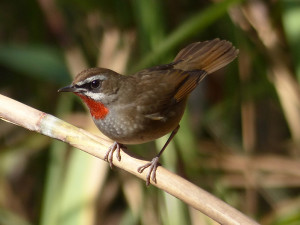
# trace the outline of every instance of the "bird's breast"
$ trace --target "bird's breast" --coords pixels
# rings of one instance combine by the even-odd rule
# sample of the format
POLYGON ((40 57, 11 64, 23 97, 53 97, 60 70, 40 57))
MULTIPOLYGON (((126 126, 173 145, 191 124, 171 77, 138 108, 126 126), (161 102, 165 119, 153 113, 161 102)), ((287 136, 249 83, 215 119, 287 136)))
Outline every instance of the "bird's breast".
POLYGON ((150 117, 144 114, 139 112, 136 107, 128 107, 126 108, 118 107, 114 109, 109 109, 109 113, 105 117, 104 119, 97 119, 93 118, 96 125, 102 133, 113 140, 123 144, 139 144, 152 141, 163 136, 176 128, 180 121, 184 112, 185 106, 185 101, 174 106, 167 111, 164 115, 160 116, 150 117))

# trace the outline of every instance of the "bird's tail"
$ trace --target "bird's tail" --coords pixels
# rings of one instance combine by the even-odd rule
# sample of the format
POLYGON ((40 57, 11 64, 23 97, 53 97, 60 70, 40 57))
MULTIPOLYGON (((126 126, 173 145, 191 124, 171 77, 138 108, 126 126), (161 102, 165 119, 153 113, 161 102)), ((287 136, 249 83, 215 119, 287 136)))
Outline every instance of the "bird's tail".
POLYGON ((217 39, 209 41, 192 43, 180 51, 175 58, 174 61, 179 63, 175 63, 174 68, 186 71, 200 70, 204 70, 208 74, 209 74, 225 66, 232 61, 237 57, 239 51, 228 41, 217 39))

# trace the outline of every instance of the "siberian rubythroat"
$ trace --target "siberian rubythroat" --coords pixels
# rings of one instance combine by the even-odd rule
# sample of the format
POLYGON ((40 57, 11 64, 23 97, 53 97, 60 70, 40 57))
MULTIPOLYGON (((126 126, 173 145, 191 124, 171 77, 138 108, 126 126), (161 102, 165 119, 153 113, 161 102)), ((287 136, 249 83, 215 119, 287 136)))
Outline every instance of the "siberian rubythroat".
POLYGON ((141 174, 145 168, 150 167, 146 178, 147 186, 150 182, 150 178, 156 183, 156 171, 160 155, 161 155, 178 130, 180 121, 185 109, 188 96, 205 76, 225 66, 237 57, 238 51, 230 42, 223 40, 215 39, 210 41, 192 43, 179 52, 172 63, 153 67, 138 72, 130 76, 125 76, 108 69, 100 68, 91 68, 83 71, 77 75, 71 85, 60 89, 59 92, 73 92, 81 98, 89 108, 92 118, 96 125, 103 134, 115 141, 113 145, 109 148, 105 157, 112 168, 113 162, 113 153, 116 151, 117 160, 121 160, 120 153, 120 146, 126 144, 139 144, 151 141, 161 137, 171 131, 171 134, 168 140, 157 156, 152 159, 152 161, 137 169, 141 174))

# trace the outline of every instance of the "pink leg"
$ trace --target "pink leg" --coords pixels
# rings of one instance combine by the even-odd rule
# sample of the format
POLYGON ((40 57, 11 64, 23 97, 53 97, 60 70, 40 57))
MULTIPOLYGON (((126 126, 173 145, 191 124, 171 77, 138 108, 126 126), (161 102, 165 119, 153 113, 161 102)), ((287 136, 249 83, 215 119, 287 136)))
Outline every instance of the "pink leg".
POLYGON ((104 158, 105 161, 109 162, 111 168, 113 168, 113 154, 116 150, 116 156, 119 162, 121 160, 120 149, 122 145, 117 142, 114 142, 109 148, 104 158))
POLYGON ((178 131, 180 127, 179 124, 172 132, 170 136, 165 144, 158 154, 150 161, 152 162, 146 163, 146 164, 142 166, 137 169, 138 172, 141 173, 147 168, 150 167, 146 179, 146 185, 148 186, 150 183, 150 177, 156 184, 156 171, 159 163, 159 159, 163 152, 166 148, 170 142, 174 137, 178 131))

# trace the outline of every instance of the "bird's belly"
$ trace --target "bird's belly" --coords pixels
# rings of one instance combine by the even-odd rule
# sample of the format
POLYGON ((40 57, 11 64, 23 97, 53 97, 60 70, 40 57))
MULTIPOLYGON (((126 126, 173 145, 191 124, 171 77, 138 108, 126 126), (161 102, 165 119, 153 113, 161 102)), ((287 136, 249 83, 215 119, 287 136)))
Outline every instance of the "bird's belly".
POLYGON ((124 117, 113 115, 108 115, 105 119, 101 120, 93 120, 101 132, 108 137, 113 140, 123 144, 139 144, 152 141, 165 135, 169 133, 175 129, 178 125, 181 119, 184 112, 185 104, 184 105, 180 105, 169 112, 165 119, 159 120, 155 120, 147 118, 143 115, 128 116, 124 117))

